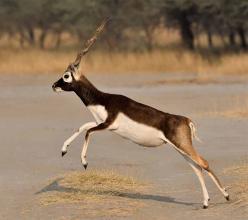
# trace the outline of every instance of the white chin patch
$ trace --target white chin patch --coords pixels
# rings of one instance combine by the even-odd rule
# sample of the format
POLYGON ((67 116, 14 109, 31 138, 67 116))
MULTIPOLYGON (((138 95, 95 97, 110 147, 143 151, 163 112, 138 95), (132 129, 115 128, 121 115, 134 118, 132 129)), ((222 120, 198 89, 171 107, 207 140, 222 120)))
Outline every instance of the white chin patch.
POLYGON ((56 87, 55 90, 55 92, 62 92, 63 91, 60 87, 56 87))

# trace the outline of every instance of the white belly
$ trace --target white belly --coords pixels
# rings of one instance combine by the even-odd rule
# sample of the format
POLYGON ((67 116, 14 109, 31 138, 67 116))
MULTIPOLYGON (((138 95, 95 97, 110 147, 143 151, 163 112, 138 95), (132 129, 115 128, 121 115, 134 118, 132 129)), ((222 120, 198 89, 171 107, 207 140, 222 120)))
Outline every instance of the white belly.
MULTIPOLYGON (((141 145, 146 146, 152 147, 161 145, 165 142, 165 138, 163 133, 159 130, 150 126, 137 122, 131 119, 123 113, 119 113, 116 118, 114 122, 112 123, 108 129, 111 130, 119 135, 136 143, 141 145)), ((108 114, 104 106, 98 105, 91 105, 93 106, 88 106, 89 111, 90 110, 98 124, 104 122, 108 116, 108 114)))
POLYGON ((110 127, 109 129, 113 130, 113 131, 121 136, 141 145, 146 146, 152 147, 161 145, 164 143, 163 139, 164 136, 162 132, 157 129, 137 122, 131 119, 122 113, 119 113, 115 121, 110 127))

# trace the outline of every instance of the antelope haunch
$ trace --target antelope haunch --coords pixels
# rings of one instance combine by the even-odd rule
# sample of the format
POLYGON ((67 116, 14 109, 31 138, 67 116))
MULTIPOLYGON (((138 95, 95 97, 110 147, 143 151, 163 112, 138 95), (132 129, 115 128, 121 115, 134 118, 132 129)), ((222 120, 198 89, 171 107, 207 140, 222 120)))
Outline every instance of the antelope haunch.
POLYGON ((93 115, 96 121, 90 122, 83 125, 68 139, 64 143, 62 150, 62 157, 67 153, 67 148, 78 135, 86 130, 85 141, 82 149, 81 160, 85 170, 88 164, 86 160, 86 155, 90 134, 96 131, 105 130, 110 130, 138 144, 148 147, 153 147, 168 143, 176 149, 186 160, 193 169, 199 179, 203 193, 203 209, 208 207, 209 197, 202 171, 205 170, 209 175, 226 199, 229 200, 229 196, 217 177, 210 168, 208 162, 196 152, 192 144, 192 140, 196 137, 194 124, 190 119, 183 116, 165 113, 149 106, 137 102, 123 95, 110 94, 99 91, 84 75, 79 72, 79 67, 81 59, 88 51, 104 28, 108 20, 105 20, 98 28, 92 38, 87 41, 82 51, 77 56, 76 60, 71 64, 68 67, 61 78, 53 84, 54 91, 74 91, 93 115))

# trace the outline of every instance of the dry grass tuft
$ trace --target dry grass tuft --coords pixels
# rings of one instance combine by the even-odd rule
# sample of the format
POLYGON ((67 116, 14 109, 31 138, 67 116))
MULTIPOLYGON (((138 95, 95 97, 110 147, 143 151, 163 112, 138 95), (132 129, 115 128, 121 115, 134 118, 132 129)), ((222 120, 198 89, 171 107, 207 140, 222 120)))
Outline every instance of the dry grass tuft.
MULTIPOLYGON (((201 113, 200 115, 215 116, 213 117, 218 116, 238 119, 247 119, 248 117, 248 100, 247 98, 243 99, 241 99, 238 97, 237 97, 233 99, 230 106, 233 106, 228 108, 230 109, 221 110, 217 110, 211 111, 205 113, 201 113)), ((221 103, 218 103, 217 106, 221 106, 221 103)), ((216 108, 216 106, 214 107, 216 108)))
POLYGON ((19 49, 5 49, 0 51, 0 72, 3 74, 29 74, 52 73, 60 73, 66 68, 70 61, 72 61, 76 53, 68 52, 63 52, 49 51, 34 49, 27 49, 23 50, 19 49))
POLYGON ((234 110, 230 110, 222 112, 221 115, 226 117, 237 118, 248 118, 248 109, 241 109, 238 108, 234 110))
MULTIPOLYGON (((248 74, 248 54, 228 54, 218 57, 203 58, 200 54, 178 49, 177 51, 173 50, 155 50, 151 52, 135 53, 130 52, 122 53, 113 52, 111 53, 97 51, 99 52, 92 51, 86 59, 84 68, 87 72, 102 73, 131 73, 135 72, 150 73, 173 72, 186 73, 239 74, 248 74)), ((33 48, 21 49, 15 49, 6 47, 0 51, 0 73, 32 74, 51 73, 61 73, 70 62, 74 60, 77 51, 70 51, 42 50, 33 48)))
POLYGON ((248 208, 247 210, 248 202, 248 164, 247 162, 243 162, 243 163, 237 166, 234 166, 225 170, 224 173, 228 175, 233 175, 231 176, 236 177, 237 181, 232 185, 231 189, 230 189, 234 197, 235 197, 233 203, 232 203, 235 207, 236 208, 241 208, 246 212, 248 213, 248 208))
POLYGON ((83 209, 83 214, 89 216, 126 216, 131 214, 144 205, 144 202, 139 198, 142 192, 144 193, 148 185, 142 183, 131 177, 120 175, 113 171, 105 170, 92 170, 85 172, 72 172, 61 177, 52 182, 46 187, 39 192, 40 196, 39 197, 40 204, 45 205, 69 203, 77 203, 78 207, 83 209))
POLYGON ((234 107, 236 108, 228 110, 220 111, 213 111, 206 113, 206 115, 211 116, 219 116, 231 118, 245 119, 248 118, 248 108, 234 107))

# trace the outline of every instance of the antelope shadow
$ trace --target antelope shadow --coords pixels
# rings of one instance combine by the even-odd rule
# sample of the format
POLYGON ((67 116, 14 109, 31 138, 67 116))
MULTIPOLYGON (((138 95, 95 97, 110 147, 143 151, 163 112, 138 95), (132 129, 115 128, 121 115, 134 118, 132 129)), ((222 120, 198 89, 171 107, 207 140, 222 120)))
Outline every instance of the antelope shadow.
POLYGON ((96 192, 92 190, 93 191, 79 189, 74 187, 66 187, 62 185, 61 186, 59 182, 64 178, 58 178, 34 194, 38 195, 42 193, 55 191, 60 192, 75 193, 79 192, 80 193, 90 193, 98 195, 110 195, 111 193, 111 196, 120 197, 138 200, 147 200, 156 201, 160 202, 177 204, 181 205, 190 206, 199 205, 199 203, 186 202, 177 200, 178 199, 168 196, 153 194, 140 193, 124 192, 116 190, 105 190, 96 192))

